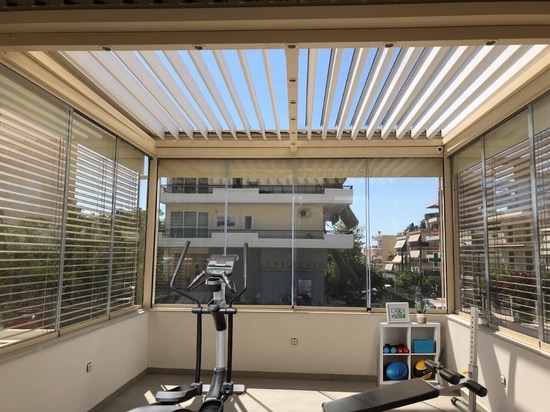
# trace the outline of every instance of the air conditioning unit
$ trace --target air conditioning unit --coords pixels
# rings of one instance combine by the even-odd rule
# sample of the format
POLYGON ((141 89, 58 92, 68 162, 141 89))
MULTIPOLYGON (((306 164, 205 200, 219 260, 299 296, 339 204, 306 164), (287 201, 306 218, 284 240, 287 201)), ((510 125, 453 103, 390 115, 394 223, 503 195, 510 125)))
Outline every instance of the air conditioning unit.
POLYGON ((307 218, 311 216, 311 211, 308 209, 301 209, 299 212, 299 216, 302 218, 307 218))

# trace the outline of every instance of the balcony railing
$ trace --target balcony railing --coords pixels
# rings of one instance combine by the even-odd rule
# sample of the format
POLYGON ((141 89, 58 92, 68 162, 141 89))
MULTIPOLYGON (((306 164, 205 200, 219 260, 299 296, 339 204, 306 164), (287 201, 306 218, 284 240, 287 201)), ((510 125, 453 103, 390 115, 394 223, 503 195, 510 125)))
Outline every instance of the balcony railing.
MULTIPOLYGON (((333 188, 351 190, 353 187, 349 185, 344 186, 338 185, 332 185, 327 185, 252 185, 230 185, 229 189, 258 189, 259 193, 264 194, 294 193, 307 194, 323 194, 326 188, 333 188)), ((204 185, 198 184, 194 185, 186 184, 172 184, 162 186, 163 191, 167 193, 182 193, 191 194, 198 193, 202 194, 213 193, 214 189, 224 189, 225 185, 204 185)))
MULTIPOLYGON (((212 238, 212 234, 217 233, 224 233, 224 229, 194 228, 172 228, 159 231, 162 238, 212 238)), ((271 239, 292 239, 292 230, 258 230, 236 229, 228 229, 228 235, 239 233, 251 233, 258 234, 258 238, 271 239)), ((323 230, 294 230, 294 239, 324 239, 326 232, 323 230)))

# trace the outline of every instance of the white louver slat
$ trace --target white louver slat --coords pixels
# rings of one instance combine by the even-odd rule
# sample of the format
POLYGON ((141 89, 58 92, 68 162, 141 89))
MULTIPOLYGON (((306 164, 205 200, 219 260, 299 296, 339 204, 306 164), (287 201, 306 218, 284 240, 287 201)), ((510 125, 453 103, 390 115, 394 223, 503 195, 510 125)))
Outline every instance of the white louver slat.
POLYGON ((447 55, 442 67, 438 66, 432 74, 427 83, 427 88, 421 91, 418 97, 414 102, 413 108, 408 112, 407 116, 399 126, 397 132, 398 139, 408 132, 411 132, 413 138, 417 138, 422 130, 419 126, 415 130, 411 130, 412 124, 418 123, 418 119, 429 107, 430 103, 433 99, 445 86, 445 82, 452 78, 452 76, 460 65, 464 62, 473 49, 465 46, 462 46, 455 49, 448 50, 447 55))
POLYGON ((379 127, 382 120, 387 113, 397 94, 405 81, 409 75, 410 71, 419 55, 422 50, 419 48, 408 48, 408 49, 400 51, 399 55, 392 71, 388 77, 384 91, 378 100, 377 104, 373 110, 374 114, 367 123, 368 123, 366 134, 367 139, 372 139, 374 133, 379 127))
MULTIPOLYGON (((198 86, 198 81, 188 68, 182 57, 183 52, 173 51, 167 51, 165 54, 168 60, 172 65, 182 82, 185 86, 195 103, 211 126, 210 130, 213 130, 221 140, 222 137, 222 128, 221 124, 211 108, 211 104, 205 96, 203 91, 198 86)), ((201 132, 203 135, 208 133, 208 127, 201 115, 201 132)))
POLYGON ((355 123, 352 129, 352 138, 356 139, 360 131, 363 130, 363 125, 368 115, 372 103, 378 98, 377 93, 381 83, 385 80, 386 72, 391 62, 393 55, 396 51, 388 48, 384 48, 377 51, 375 59, 370 71, 365 91, 362 97, 358 115, 354 120, 355 123))
POLYGON ((278 140, 281 140, 281 130, 279 118, 279 114, 277 108, 277 103, 276 99, 275 90, 274 77, 273 79, 271 68, 269 56, 267 50, 262 50, 262 55, 264 62, 264 68, 265 68, 267 84, 269 92, 270 102, 273 109, 273 116, 275 132, 278 140))
POLYGON ((221 74, 229 91, 229 93, 238 113, 241 122, 243 126, 245 132, 249 140, 253 139, 252 138, 251 133, 251 128, 249 120, 247 116, 246 111, 239 96, 237 86, 224 56, 223 51, 214 51, 214 56, 220 68, 221 74))
POLYGON ((338 77, 342 63, 342 50, 337 48, 332 50, 330 58, 330 61, 326 80, 325 93, 323 104, 321 120, 322 132, 322 139, 325 140, 329 126, 332 110, 338 79, 338 77))
POLYGON ((537 59, 544 59, 548 60, 550 53, 550 48, 545 45, 537 45, 535 46, 522 46, 519 52, 522 55, 516 60, 512 59, 510 67, 502 73, 500 77, 491 79, 490 84, 485 87, 475 100, 461 111, 452 119, 442 125, 442 134, 445 135, 451 132, 463 122, 469 116, 488 101, 491 96, 495 95, 514 79, 524 69, 531 66, 537 59))
POLYGON ((116 78, 121 86, 132 96, 134 100, 140 103, 155 119, 159 123, 175 137, 179 137, 179 127, 154 98, 154 89, 148 89, 144 83, 144 79, 138 79, 127 64, 126 65, 121 62, 115 53, 107 52, 94 54, 98 62, 116 78))
POLYGON ((96 83, 120 105, 124 107, 136 118, 150 130, 153 134, 162 139, 164 138, 166 127, 137 99, 122 85, 118 77, 124 73, 110 73, 97 59, 97 55, 105 52, 94 53, 84 52, 66 52, 64 55, 74 62, 75 64, 89 76, 96 81, 96 83))
POLYGON ((229 109, 217 87, 214 77, 200 51, 191 51, 189 54, 204 82, 209 92, 217 106, 224 120, 228 127, 228 129, 234 139, 237 139, 236 126, 234 121, 230 113, 229 109))
POLYGON ((164 88, 161 87, 158 81, 148 69, 144 61, 139 58, 139 55, 134 52, 119 52, 117 55, 121 62, 125 64, 135 77, 145 88, 157 101, 171 118, 167 118, 167 116, 163 116, 168 131, 177 139, 179 139, 180 132, 180 128, 177 123, 178 113, 175 113, 174 106, 164 88))
POLYGON ((241 66, 244 76, 248 92, 252 101, 252 105, 255 113, 259 128, 261 134, 264 140, 266 140, 265 128, 264 124, 264 120, 258 99, 257 92, 252 76, 248 61, 244 51, 238 50, 237 52, 241 66))
POLYGON ((208 138, 207 135, 206 125, 201 122, 198 114, 182 91, 180 86, 176 79, 169 70, 169 67, 163 63, 162 54, 160 55, 153 51, 145 51, 140 54, 161 81, 166 89, 170 91, 172 97, 177 104, 182 115, 179 119, 180 125, 190 139, 194 139, 194 132, 196 126, 205 138, 208 138))
POLYGON ((355 50, 347 80, 347 82, 337 120, 337 134, 336 138, 340 140, 347 125, 347 120, 353 108, 353 100, 356 94, 361 77, 364 70, 367 59, 369 53, 369 49, 361 48, 355 50))
MULTIPOLYGON (((429 107, 420 118, 417 123, 412 129, 412 134, 413 138, 418 137, 421 132, 427 130, 436 117, 440 115, 447 106, 463 92, 463 87, 468 85, 485 67, 490 62, 497 58, 502 49, 491 47, 482 47, 476 49, 460 69, 453 78, 445 77, 441 85, 441 91, 431 103, 429 107)), ((460 64, 462 59, 458 59, 455 64, 460 64)))
MULTIPOLYGON (((381 133, 382 139, 386 139, 392 131, 396 131, 397 122, 402 118, 404 114, 409 108, 411 104, 411 100, 419 93, 421 89, 426 83, 435 69, 443 59, 445 52, 441 47, 435 47, 430 49, 424 49, 416 64, 414 71, 407 80, 408 83, 404 86, 402 91, 387 117, 381 133)), ((398 134, 398 138, 402 138, 405 133, 398 134)))

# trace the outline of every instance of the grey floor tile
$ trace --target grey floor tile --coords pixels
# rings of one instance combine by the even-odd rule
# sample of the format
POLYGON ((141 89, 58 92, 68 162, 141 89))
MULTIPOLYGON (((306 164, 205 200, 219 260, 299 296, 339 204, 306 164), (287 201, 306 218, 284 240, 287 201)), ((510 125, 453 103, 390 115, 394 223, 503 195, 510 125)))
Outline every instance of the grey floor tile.
MULTIPOLYGON (((372 382, 326 380, 311 380, 268 378, 235 378, 233 382, 245 384, 248 391, 243 395, 231 397, 225 404, 224 412, 322 412, 322 403, 341 398, 359 392, 375 388, 376 384, 372 382)), ((154 393, 164 387, 169 387, 173 385, 187 384, 193 381, 193 377, 189 376, 151 374, 143 377, 133 385, 113 399, 98 412, 125 412, 137 407, 146 405, 154 400, 154 393)), ((430 401, 406 406, 395 410, 411 412, 447 412, 456 411, 449 396, 441 396, 430 401)), ((182 405, 194 411, 199 409, 202 399, 197 398, 182 405)), ((202 377, 206 381, 210 377, 202 377)))

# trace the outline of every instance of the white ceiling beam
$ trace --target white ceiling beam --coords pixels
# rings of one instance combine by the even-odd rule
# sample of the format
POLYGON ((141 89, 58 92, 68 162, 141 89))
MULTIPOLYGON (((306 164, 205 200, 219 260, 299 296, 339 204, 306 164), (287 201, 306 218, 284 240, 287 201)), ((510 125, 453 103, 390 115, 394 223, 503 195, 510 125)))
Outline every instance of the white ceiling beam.
POLYGON ((216 46, 231 48, 247 46, 251 48, 279 47, 290 39, 304 47, 367 47, 379 45, 388 39, 399 42, 401 46, 418 46, 479 44, 479 40, 497 38, 508 44, 532 44, 549 39, 550 3, 542 1, 478 1, 414 4, 374 4, 349 6, 263 7, 207 8, 167 7, 135 9, 85 10, 43 10, 0 13, 0 47, 24 50, 61 50, 76 49, 97 50, 98 46, 108 44, 119 50, 146 49, 180 49, 190 47, 194 44, 207 44, 210 49, 216 46))
POLYGON ((297 149, 298 113, 299 98, 298 93, 298 85, 300 81, 299 74, 299 55, 300 51, 299 46, 293 43, 287 43, 285 46, 285 50, 284 54, 285 58, 286 78, 287 102, 289 122, 289 129, 288 129, 291 153, 295 153, 295 149, 297 149))

